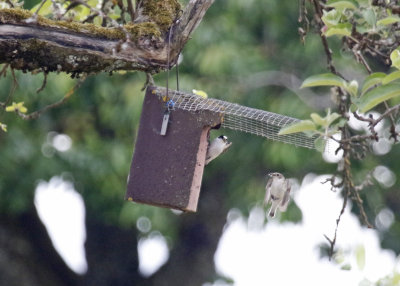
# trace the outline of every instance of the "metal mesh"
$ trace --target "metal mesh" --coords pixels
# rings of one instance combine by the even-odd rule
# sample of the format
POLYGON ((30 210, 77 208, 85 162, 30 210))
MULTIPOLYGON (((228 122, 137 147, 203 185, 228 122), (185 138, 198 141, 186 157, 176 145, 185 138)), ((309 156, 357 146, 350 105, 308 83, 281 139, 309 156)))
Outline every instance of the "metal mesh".
MULTIPOLYGON (((224 119, 220 127, 241 131, 268 138, 269 139, 291 144, 298 146, 314 149, 314 142, 317 137, 309 137, 303 133, 296 133, 285 135, 278 135, 279 130, 283 127, 300 120, 286 116, 262 110, 252 108, 216 99, 208 98, 207 99, 193 94, 169 90, 168 97, 172 102, 174 109, 179 109, 193 112, 205 110, 222 114, 224 119)), ((166 96, 166 88, 157 87, 154 93, 162 97, 166 96)))

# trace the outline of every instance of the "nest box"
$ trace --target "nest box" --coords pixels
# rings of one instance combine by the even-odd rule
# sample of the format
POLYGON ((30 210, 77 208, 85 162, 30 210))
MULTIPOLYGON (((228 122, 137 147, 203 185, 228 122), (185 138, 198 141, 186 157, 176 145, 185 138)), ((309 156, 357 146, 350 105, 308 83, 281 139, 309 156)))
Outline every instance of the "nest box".
POLYGON ((221 124, 221 117, 219 113, 204 110, 194 112, 177 109, 171 110, 165 135, 161 135, 162 125, 167 123, 163 120, 166 109, 166 102, 170 100, 157 94, 157 87, 148 87, 145 95, 137 138, 127 186, 126 199, 130 201, 181 210, 195 212, 197 207, 209 138, 209 130, 221 124))

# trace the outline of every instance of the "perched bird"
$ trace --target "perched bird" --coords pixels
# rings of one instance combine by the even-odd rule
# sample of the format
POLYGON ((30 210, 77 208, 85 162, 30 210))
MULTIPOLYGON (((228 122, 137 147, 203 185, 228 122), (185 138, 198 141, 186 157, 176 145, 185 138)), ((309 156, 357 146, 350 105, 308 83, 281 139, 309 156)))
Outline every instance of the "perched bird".
POLYGON ((201 90, 199 90, 193 89, 192 92, 193 94, 197 95, 206 99, 207 97, 208 99, 208 97, 207 93, 201 90))
POLYGON ((290 198, 291 185, 288 179, 287 179, 280 173, 275 172, 268 174, 270 178, 266 186, 266 195, 264 201, 264 205, 267 205, 271 200, 271 207, 269 213, 269 217, 274 217, 277 209, 279 206, 279 210, 283 212, 286 211, 290 198))
POLYGON ((229 142, 227 136, 221 135, 213 140, 208 147, 206 156, 205 165, 209 163, 214 159, 224 152, 231 146, 232 142, 229 142))

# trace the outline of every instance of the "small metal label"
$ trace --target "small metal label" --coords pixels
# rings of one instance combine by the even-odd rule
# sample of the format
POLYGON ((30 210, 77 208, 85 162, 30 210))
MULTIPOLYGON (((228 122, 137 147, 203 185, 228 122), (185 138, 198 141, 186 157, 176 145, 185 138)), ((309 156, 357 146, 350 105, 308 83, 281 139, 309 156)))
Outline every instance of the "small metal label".
POLYGON ((168 110, 164 112, 164 114, 161 128, 160 135, 165 136, 167 131, 168 123, 169 122, 170 110, 169 112, 168 110))

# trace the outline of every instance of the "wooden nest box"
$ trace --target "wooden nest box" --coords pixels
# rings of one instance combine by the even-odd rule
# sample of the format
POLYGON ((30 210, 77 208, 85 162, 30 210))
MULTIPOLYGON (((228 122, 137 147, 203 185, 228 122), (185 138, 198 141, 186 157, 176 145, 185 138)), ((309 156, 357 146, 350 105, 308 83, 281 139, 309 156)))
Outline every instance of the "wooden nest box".
POLYGON ((159 95, 156 87, 148 87, 145 95, 135 149, 131 166, 126 195, 125 199, 130 201, 192 212, 196 212, 200 190, 209 138, 209 130, 221 125, 222 117, 219 113, 208 111, 200 111, 192 112, 174 108, 170 113, 166 135, 160 135, 166 104, 169 99, 159 95))

